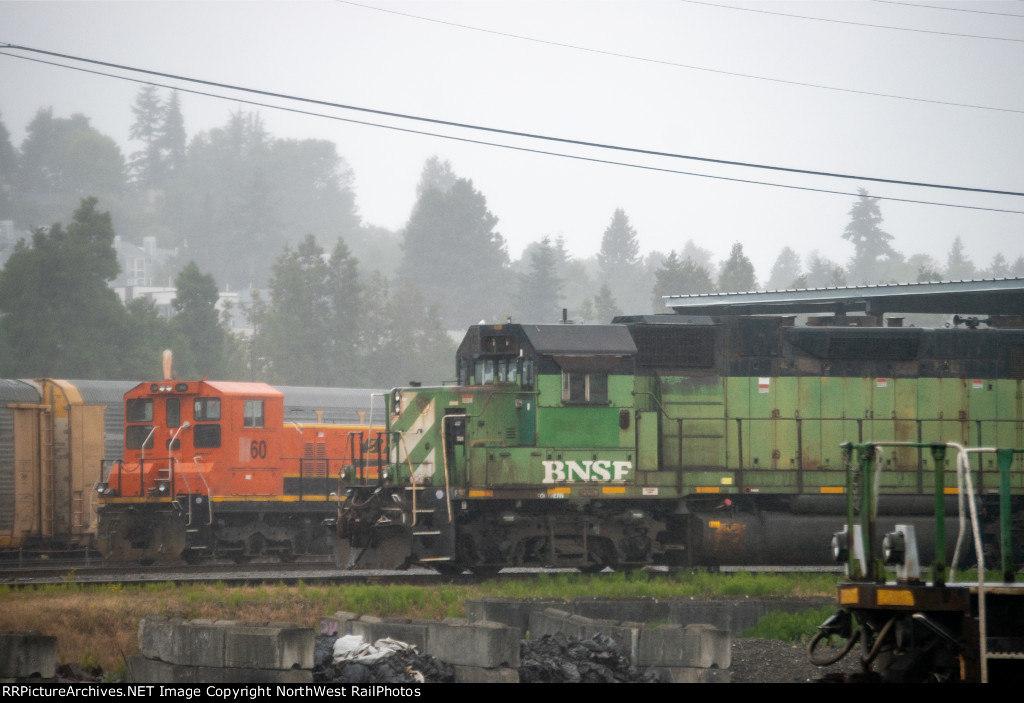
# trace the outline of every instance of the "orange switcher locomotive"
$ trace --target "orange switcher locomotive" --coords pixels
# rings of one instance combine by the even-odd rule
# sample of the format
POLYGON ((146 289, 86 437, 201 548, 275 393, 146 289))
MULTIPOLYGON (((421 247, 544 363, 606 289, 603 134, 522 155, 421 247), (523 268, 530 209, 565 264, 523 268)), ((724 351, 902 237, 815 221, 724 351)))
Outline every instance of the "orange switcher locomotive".
POLYGON ((365 391, 371 411, 364 414, 366 423, 328 424, 321 415, 315 422, 285 421, 285 393, 264 383, 202 381, 167 381, 140 384, 124 395, 125 426, 123 459, 106 463, 98 487, 98 546, 109 558, 148 562, 226 558, 241 562, 264 556, 290 561, 299 555, 330 553, 322 521, 337 514, 338 480, 356 476, 375 480, 382 459, 383 428, 371 426, 373 391, 365 391))

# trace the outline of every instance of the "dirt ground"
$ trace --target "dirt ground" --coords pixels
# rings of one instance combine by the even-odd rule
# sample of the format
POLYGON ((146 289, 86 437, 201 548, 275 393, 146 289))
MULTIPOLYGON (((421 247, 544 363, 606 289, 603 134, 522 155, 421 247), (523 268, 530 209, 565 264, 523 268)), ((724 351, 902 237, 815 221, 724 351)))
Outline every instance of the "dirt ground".
POLYGON ((732 683, 805 683, 820 682, 827 676, 834 679, 844 675, 859 674, 861 670, 857 650, 853 651, 838 663, 828 667, 818 667, 808 662, 805 646, 776 640, 749 638, 733 639, 731 678, 732 683))

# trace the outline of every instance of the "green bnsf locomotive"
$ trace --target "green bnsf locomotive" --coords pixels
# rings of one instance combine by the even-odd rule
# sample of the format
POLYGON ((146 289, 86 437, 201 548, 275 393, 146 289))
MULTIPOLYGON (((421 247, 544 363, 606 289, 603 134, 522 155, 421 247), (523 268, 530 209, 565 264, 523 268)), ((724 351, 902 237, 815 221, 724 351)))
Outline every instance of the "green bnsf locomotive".
MULTIPOLYGON (((388 463, 370 479, 353 470, 341 476, 336 559, 347 568, 400 568, 415 563, 446 571, 492 572, 507 566, 540 565, 594 570, 652 565, 827 564, 829 536, 844 525, 846 480, 843 441, 957 442, 967 445, 1023 446, 1024 329, 1011 328, 1020 318, 952 328, 866 327, 841 314, 799 327, 791 315, 705 316, 663 315, 620 319, 608 325, 536 324, 475 325, 457 350, 457 385, 393 389, 387 401, 388 463)), ((925 543, 931 530, 932 454, 923 448, 898 447, 886 454, 879 506, 882 524, 920 520, 917 539, 925 543)), ((975 481, 982 495, 996 485, 997 467, 977 458, 975 481)), ((1022 486, 1021 459, 1014 466, 1015 487, 1022 486)), ((956 488, 948 489, 951 515, 956 511, 956 488)))

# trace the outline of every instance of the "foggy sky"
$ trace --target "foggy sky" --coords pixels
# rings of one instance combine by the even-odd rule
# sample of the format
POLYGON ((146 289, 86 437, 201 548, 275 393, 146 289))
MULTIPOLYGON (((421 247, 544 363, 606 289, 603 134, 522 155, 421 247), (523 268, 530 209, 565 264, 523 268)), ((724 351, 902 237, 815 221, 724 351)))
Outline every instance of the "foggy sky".
MULTIPOLYGON (((366 0, 367 7, 341 2, 0 2, 0 41, 169 73, 379 110, 584 141, 808 170, 1021 192, 1024 182, 1024 5, 1010 2, 929 2, 927 7, 861 0, 832 2, 618 2, 526 0, 385 2, 366 0), (996 107, 1004 111, 915 102, 727 75, 723 71, 915 98, 996 107), (585 51, 403 16, 396 12, 604 52, 585 51), (786 17, 767 11, 896 27, 900 30, 786 17), (914 32, 910 29, 985 36, 981 38, 914 32), (705 72, 655 61, 714 69, 705 72)), ((638 233, 643 252, 679 250, 688 238, 723 259, 734 242, 742 243, 762 282, 783 245, 805 256, 814 250, 845 264, 853 250, 841 237, 854 198, 566 159, 417 135, 261 107, 259 111, 272 137, 331 139, 354 171, 357 203, 364 221, 397 230, 407 221, 423 161, 436 153, 484 194, 515 259, 530 241, 563 235, 573 256, 593 256, 615 208, 624 208, 638 233)), ((650 167, 849 192, 865 187, 871 194, 1024 211, 1024 199, 781 173, 570 146, 254 97, 221 89, 206 89, 234 100, 181 94, 188 135, 224 124, 233 109, 257 110, 233 99, 251 99, 365 121, 650 167)), ((0 114, 17 148, 35 111, 51 105, 57 118, 81 111, 128 154, 140 147, 127 139, 137 84, 0 55, 0 114)), ((882 201, 885 228, 902 254, 929 253, 942 265, 955 236, 962 237, 976 266, 985 267, 998 250, 1011 262, 1024 252, 1024 216, 882 201)))

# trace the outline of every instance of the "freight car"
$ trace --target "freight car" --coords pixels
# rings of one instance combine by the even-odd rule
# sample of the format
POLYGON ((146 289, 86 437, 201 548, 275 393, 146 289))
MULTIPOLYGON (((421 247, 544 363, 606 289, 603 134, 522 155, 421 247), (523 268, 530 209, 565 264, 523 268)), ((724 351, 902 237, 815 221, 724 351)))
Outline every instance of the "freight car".
POLYGON ((168 380, 140 384, 124 395, 124 457, 108 463, 98 487, 100 550, 114 559, 138 559, 145 562, 230 558, 240 562, 267 555, 287 562, 300 555, 328 553, 329 544, 320 523, 335 512, 338 477, 350 472, 364 480, 376 480, 381 456, 379 430, 372 425, 372 397, 384 395, 368 390, 288 389, 288 393, 261 383, 168 380), (307 405, 294 404, 295 396, 324 403, 313 415, 300 416, 307 405), (346 399, 357 407, 344 414, 338 404, 346 399))
POLYGON ((825 666, 847 657, 860 663, 864 679, 891 682, 981 682, 1018 683, 1024 680, 1024 586, 1015 582, 1015 566, 1021 545, 1015 538, 1013 494, 1020 486, 1020 476, 1012 474, 1013 460, 1024 449, 968 448, 951 443, 909 444, 868 442, 845 447, 850 454, 845 528, 833 536, 832 547, 836 559, 846 564, 845 578, 837 585, 836 600, 840 610, 823 624, 807 648, 812 663, 825 666), (932 476, 934 528, 946 529, 944 492, 947 486, 963 487, 962 496, 972 528, 957 535, 975 540, 978 580, 956 582, 957 553, 948 554, 941 539, 930 554, 919 545, 915 527, 901 524, 883 537, 873 508, 879 476, 885 475, 885 452, 908 447, 925 450, 935 459, 932 476), (998 467, 998 502, 991 519, 997 524, 991 552, 981 542, 986 533, 975 496, 976 473, 971 470, 970 455, 993 459, 998 467), (922 559, 932 564, 931 582, 923 581, 922 559), (990 580, 984 567, 995 568, 997 559, 1000 576, 990 580), (895 580, 887 578, 886 569, 895 569, 895 580))
POLYGON ((0 554, 7 556, 37 553, 85 552, 91 548, 96 528, 95 496, 94 487, 98 479, 100 462, 104 456, 119 456, 123 433, 122 395, 134 384, 130 382, 44 379, 0 380, 0 554))
MULTIPOLYGON (((401 567, 416 563, 447 571, 469 569, 488 573, 512 565, 634 568, 646 565, 817 564, 828 558, 813 536, 833 533, 846 491, 840 444, 847 438, 1012 446, 1024 445, 1021 398, 1024 375, 1024 279, 1010 281, 892 286, 669 299, 678 314, 618 319, 610 325, 528 324, 477 325, 469 329, 456 354, 456 386, 397 388, 387 395, 387 466, 374 478, 346 475, 334 527, 337 563, 350 568, 401 567), (952 311, 992 314, 946 328, 881 326, 886 312, 937 313, 952 311), (795 313, 817 313, 798 326, 795 313)), ((881 488, 879 513, 918 526, 922 543, 930 539, 930 453, 905 446, 891 452, 881 488)), ((974 467, 983 493, 994 484, 995 466, 978 458, 974 467)), ((1022 474, 1019 457, 1012 470, 1022 474)))

